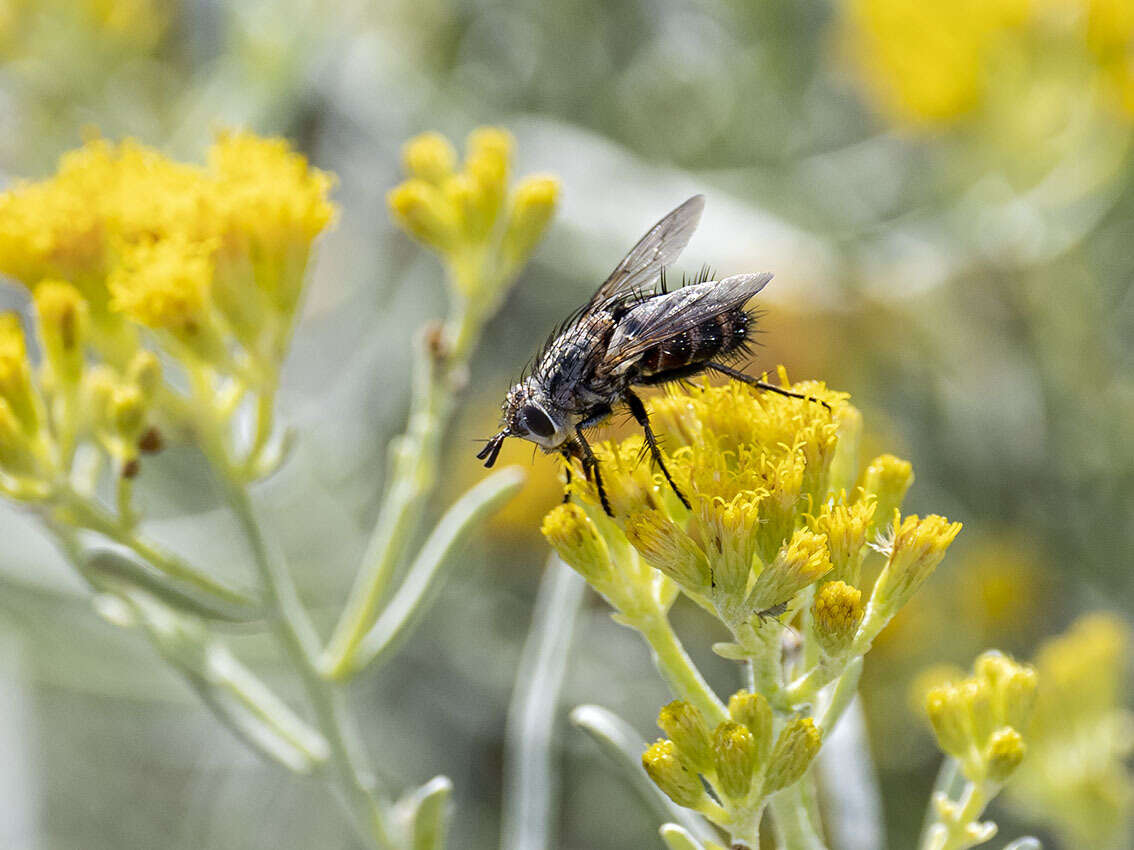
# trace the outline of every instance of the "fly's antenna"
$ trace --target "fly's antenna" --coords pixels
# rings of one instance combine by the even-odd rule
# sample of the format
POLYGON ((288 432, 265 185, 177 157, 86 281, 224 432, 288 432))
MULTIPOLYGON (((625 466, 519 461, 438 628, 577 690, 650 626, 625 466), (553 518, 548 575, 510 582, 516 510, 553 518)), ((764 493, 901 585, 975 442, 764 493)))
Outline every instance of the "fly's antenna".
POLYGON ((508 436, 507 431, 501 431, 488 440, 485 446, 477 455, 477 460, 483 460, 485 468, 491 468, 495 463, 501 448, 503 440, 508 436))

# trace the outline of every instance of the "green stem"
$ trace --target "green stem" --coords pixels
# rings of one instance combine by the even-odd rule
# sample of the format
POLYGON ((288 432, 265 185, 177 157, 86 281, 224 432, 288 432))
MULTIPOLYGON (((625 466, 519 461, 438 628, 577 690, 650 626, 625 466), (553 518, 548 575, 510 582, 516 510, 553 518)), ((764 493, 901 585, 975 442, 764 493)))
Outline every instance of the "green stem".
POLYGON ((448 351, 437 351, 434 343, 426 339, 421 345, 415 367, 413 398, 406 432, 392 442, 392 460, 389 485, 355 582, 326 650, 328 676, 339 677, 351 667, 353 655, 376 617, 406 544, 418 526, 425 500, 435 481, 442 438, 454 406, 455 396, 462 378, 472 338, 479 331, 480 323, 467 309, 446 329, 440 345, 444 348, 454 341, 448 351))
POLYGON ((994 793, 990 793, 985 784, 968 782, 958 803, 959 808, 949 816, 939 816, 937 822, 929 829, 924 846, 925 850, 966 850, 992 838, 995 833, 995 827, 989 824, 990 830, 982 835, 974 835, 969 828, 976 824, 994 793))
POLYGON ((727 711, 721 701, 713 691, 689 657, 666 616, 660 610, 627 620, 635 629, 640 632, 652 649, 655 665, 671 690, 676 696, 689 702, 700 710, 711 728, 728 719, 727 711))
POLYGON ((140 536, 117 519, 93 500, 83 496, 68 487, 60 491, 57 498, 57 506, 65 510, 78 526, 98 533, 118 544, 128 548, 160 572, 194 587, 228 603, 255 608, 257 604, 254 599, 217 581, 195 567, 140 536))
POLYGON ((280 557, 268 544, 256 519, 246 488, 221 473, 219 477, 227 500, 250 546, 264 589, 267 604, 274 613, 273 624, 283 649, 299 674, 315 715, 318 728, 330 746, 330 762, 358 829, 372 847, 388 850, 394 846, 385 821, 384 809, 370 789, 372 782, 360 766, 359 745, 355 740, 343 693, 320 675, 317 665, 319 646, 317 634, 299 599, 295 586, 280 557))
POLYGON ((803 779, 773 795, 770 802, 778 840, 777 845, 780 850, 826 850, 826 845, 809 813, 808 792, 803 785, 810 773, 803 779))

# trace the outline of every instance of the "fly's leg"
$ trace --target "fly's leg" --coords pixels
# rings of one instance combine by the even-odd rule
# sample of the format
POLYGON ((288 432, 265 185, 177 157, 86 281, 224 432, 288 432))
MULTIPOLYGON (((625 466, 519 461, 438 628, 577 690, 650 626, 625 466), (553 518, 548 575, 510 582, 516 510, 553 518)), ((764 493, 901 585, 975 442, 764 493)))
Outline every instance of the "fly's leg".
POLYGON ((565 478, 565 486, 563 498, 563 503, 567 503, 570 499, 570 487, 572 480, 572 471, 571 464, 572 454, 568 449, 564 448, 561 453, 564 460, 565 478))
POLYGON ((585 437, 581 426, 576 426, 576 435, 578 446, 582 456, 583 468, 589 479, 593 474, 593 480, 596 486, 602 507, 607 515, 613 518, 614 514, 609 504, 603 483, 597 459, 585 437))
POLYGON ((655 435, 650 424, 647 412, 641 399, 628 389, 623 396, 628 405, 631 412, 638 423, 643 429, 648 448, 654 460, 658 465, 671 488, 685 507, 691 510, 691 505, 673 480, 665 464, 655 435))
POLYGON ((828 403, 812 396, 794 392, 783 388, 754 378, 738 370, 715 362, 710 361, 704 364, 705 369, 711 370, 756 387, 760 389, 788 397, 809 401, 823 405, 829 411, 833 410, 828 403))

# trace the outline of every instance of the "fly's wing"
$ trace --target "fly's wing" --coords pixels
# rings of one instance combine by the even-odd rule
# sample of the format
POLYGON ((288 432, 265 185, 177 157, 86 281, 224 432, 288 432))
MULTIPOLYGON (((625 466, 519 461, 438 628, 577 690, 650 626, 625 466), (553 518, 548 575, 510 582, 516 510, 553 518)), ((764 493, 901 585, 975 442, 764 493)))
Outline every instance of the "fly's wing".
POLYGON ((597 291, 581 313, 585 314, 620 293, 631 292, 651 283, 657 278, 662 268, 673 263, 685 248, 699 222, 704 206, 704 195, 694 195, 656 223, 627 254, 597 291))
POLYGON ((607 348, 604 365, 616 373, 620 364, 631 362, 645 351, 669 340, 699 325, 710 318, 740 307, 762 290, 772 277, 770 273, 737 275, 721 280, 692 285, 647 299, 633 308, 620 320, 607 348))

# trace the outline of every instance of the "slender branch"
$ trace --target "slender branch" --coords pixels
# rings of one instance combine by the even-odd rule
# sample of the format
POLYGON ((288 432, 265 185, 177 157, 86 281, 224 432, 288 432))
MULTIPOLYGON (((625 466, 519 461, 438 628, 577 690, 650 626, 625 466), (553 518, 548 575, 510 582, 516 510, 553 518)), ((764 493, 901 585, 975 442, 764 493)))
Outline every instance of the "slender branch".
POLYGON ((659 672, 675 695, 691 703, 700 710, 711 728, 729 717, 722 702, 705 680, 686 652, 665 614, 659 610, 633 618, 627 618, 627 622, 640 632, 652 649, 654 662, 659 672))
POLYGON ((553 845, 555 816, 552 811, 557 786, 552 744, 560 694, 575 623, 586 585, 582 578, 553 555, 548 561, 532 617, 532 625, 524 647, 516 679, 516 688, 508 714, 505 750, 505 788, 501 840, 502 850, 543 850, 553 845))
POLYGON ((444 333, 422 341, 415 366, 413 398, 406 432, 391 443, 392 459, 388 488, 353 587, 325 652, 333 675, 340 675, 348 667, 359 643, 374 621, 405 547, 418 526, 424 501, 435 481, 442 436, 452 413, 456 394, 463 379, 470 344, 466 340, 480 324, 469 311, 463 311, 444 333), (446 350, 448 340, 461 340, 461 347, 446 350))
POLYGON ((779 850, 826 850, 826 845, 810 816, 807 796, 803 784, 807 779, 808 774, 798 782, 780 791, 771 797, 770 806, 773 815, 779 850))
POLYGON ((324 653, 319 666, 328 677, 337 678, 352 674, 369 665, 379 663, 396 650, 428 607, 454 562, 453 553, 482 521, 519 490, 524 480, 524 473, 517 467, 509 467, 493 473, 469 490, 445 513, 421 549, 401 584, 370 629, 359 642, 356 652, 346 659, 336 659, 324 653))
POLYGON ((98 533, 112 541, 130 549, 157 570, 228 603, 251 608, 257 608, 256 600, 243 593, 232 589, 175 555, 166 551, 156 544, 145 539, 124 525, 92 499, 88 498, 67 487, 58 492, 56 506, 66 511, 78 526, 98 533))
POLYGON ((275 613, 273 625, 282 646, 301 679, 315 714, 318 727, 330 746, 330 762, 360 834, 375 848, 390 850, 393 846, 382 805, 371 790, 372 779, 361 767, 359 750, 347 712, 343 695, 336 686, 323 678, 317 668, 318 636, 298 597, 295 586, 278 553, 268 544, 257 521, 246 488, 221 473, 219 477, 226 498, 248 542, 265 591, 266 602, 275 613))

